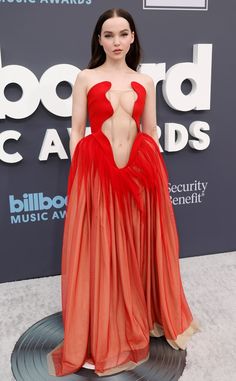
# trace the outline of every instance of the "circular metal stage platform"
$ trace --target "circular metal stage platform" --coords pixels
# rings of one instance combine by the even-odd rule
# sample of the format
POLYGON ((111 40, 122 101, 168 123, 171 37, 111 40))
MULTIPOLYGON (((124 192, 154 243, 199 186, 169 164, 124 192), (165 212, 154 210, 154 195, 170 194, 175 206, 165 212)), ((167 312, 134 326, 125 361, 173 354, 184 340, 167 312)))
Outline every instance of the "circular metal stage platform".
POLYGON ((175 350, 167 343, 164 337, 156 338, 150 336, 150 357, 146 362, 129 371, 125 371, 109 376, 99 376, 91 369, 83 367, 76 373, 61 377, 49 376, 47 369, 47 362, 46 355, 63 340, 63 332, 62 315, 60 311, 39 321, 32 326, 20 337, 16 343, 11 356, 11 366, 14 377, 18 381, 50 381, 56 379, 70 381, 91 381, 95 380, 118 381, 175 381, 179 379, 182 374, 186 364, 186 350, 175 350))

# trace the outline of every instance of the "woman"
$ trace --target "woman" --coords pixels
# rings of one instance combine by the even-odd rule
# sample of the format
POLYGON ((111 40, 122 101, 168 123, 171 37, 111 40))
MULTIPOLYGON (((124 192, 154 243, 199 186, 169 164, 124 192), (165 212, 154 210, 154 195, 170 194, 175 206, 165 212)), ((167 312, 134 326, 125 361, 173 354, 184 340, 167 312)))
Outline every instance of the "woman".
POLYGON ((179 259, 179 245, 174 214, 168 191, 168 174, 159 148, 156 127, 156 110, 155 87, 151 77, 137 71, 140 60, 140 47, 137 32, 131 15, 123 9, 112 9, 103 13, 98 20, 92 38, 92 57, 88 67, 79 73, 73 89, 73 105, 70 150, 72 160, 68 181, 68 199, 63 241, 62 264, 62 313, 64 328, 64 341, 48 354, 49 374, 60 376, 76 372, 83 366, 92 368, 101 377, 136 367, 149 358, 149 336, 164 336, 173 349, 185 349, 191 335, 200 329, 197 320, 193 318, 185 297, 180 276, 179 259), (85 136, 87 110, 92 134, 85 136))

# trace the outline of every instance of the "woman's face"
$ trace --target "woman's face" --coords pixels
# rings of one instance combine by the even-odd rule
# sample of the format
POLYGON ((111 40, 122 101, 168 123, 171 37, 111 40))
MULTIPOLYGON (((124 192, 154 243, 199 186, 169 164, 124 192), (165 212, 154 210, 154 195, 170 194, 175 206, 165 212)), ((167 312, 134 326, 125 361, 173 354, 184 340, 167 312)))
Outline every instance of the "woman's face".
POLYGON ((130 48, 130 44, 134 41, 134 32, 131 32, 130 28, 129 23, 125 18, 121 17, 113 17, 108 19, 103 23, 101 31, 101 35, 98 36, 100 45, 102 45, 105 52, 107 56, 111 57, 113 59, 117 59, 124 58, 128 52, 130 48))

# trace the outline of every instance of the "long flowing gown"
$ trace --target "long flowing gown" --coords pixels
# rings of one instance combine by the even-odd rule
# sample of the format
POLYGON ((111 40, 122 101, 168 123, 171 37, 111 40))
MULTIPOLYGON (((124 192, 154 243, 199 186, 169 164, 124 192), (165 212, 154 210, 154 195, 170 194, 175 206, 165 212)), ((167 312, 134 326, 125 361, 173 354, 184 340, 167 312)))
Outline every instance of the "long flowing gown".
POLYGON ((111 81, 101 81, 91 87, 87 95, 87 102, 91 133, 80 140, 76 146, 70 167, 67 192, 67 205, 63 239, 61 278, 62 304, 62 313, 64 332, 64 340, 47 355, 49 374, 61 376, 73 373, 79 370, 86 362, 93 365, 96 374, 103 376, 134 368, 149 358, 150 336, 165 336, 167 342, 175 349, 185 349, 191 336, 200 329, 199 321, 193 317, 187 302, 182 285, 179 262, 179 244, 175 218, 168 188, 168 173, 158 145, 150 135, 140 130, 140 119, 145 105, 146 93, 145 87, 137 81, 132 81, 130 89, 111 92, 111 81), (118 167, 114 157, 111 143, 101 127, 107 121, 112 122, 113 129, 119 123, 135 123, 137 130, 126 166, 118 167))

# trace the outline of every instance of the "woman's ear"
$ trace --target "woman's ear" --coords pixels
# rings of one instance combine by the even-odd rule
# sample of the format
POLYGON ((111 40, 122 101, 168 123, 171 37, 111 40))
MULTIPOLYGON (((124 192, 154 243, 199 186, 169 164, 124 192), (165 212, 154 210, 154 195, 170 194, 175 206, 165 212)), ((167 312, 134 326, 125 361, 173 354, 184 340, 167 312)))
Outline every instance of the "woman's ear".
POLYGON ((102 45, 101 42, 101 38, 99 34, 98 35, 98 40, 100 45, 102 45))
POLYGON ((132 38, 131 44, 132 43, 134 42, 134 32, 133 31, 131 32, 132 38))

